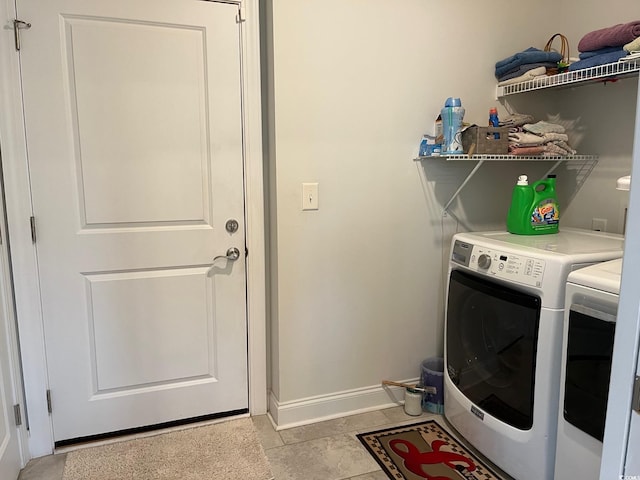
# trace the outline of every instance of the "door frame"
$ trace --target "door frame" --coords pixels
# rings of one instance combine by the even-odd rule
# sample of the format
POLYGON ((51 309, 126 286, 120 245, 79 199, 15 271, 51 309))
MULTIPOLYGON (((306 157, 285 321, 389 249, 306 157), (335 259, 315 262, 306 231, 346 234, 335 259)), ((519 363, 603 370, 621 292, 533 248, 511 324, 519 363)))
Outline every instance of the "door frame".
POLYGON ((627 471, 627 452, 632 448, 637 448, 637 438, 631 437, 631 417, 638 414, 632 408, 634 382, 640 360, 640 299, 637 294, 637 286, 640 281, 640 251, 637 247, 640 243, 640 185, 639 181, 640 171, 640 77, 638 77, 638 90, 636 102, 634 140, 632 159, 631 183, 629 195, 629 207, 626 227, 622 274, 612 362, 607 413, 606 418, 601 466, 600 479, 622 478, 625 474, 630 478, 636 478, 640 471, 627 471))
MULTIPOLYGON (((7 184, 11 182, 7 177, 10 159, 16 158, 17 163, 24 159, 24 150, 19 139, 24 138, 20 102, 20 84, 16 81, 18 70, 17 56, 13 47, 13 32, 6 27, 12 27, 12 21, 15 16, 15 8, 12 0, 0 0, 0 18, 4 18, 2 33, 3 39, 0 43, 0 155, 4 179, 4 197, 8 200, 7 184)), ((7 317, 9 338, 7 338, 11 362, 9 366, 15 403, 21 405, 22 425, 17 428, 22 467, 31 458, 28 450, 29 434, 27 429, 26 396, 19 344, 17 310, 14 301, 15 289, 10 270, 13 261, 10 257, 9 247, 8 208, 2 200, 0 210, 1 250, 6 262, 5 267, 0 272, 0 283, 2 290, 2 306, 7 317)))
MULTIPOLYGON (((18 53, 11 55, 3 54, 0 60, 3 73, 0 79, 0 94, 5 101, 0 108, 0 119, 7 134, 3 146, 6 203, 18 327, 29 428, 28 453, 31 458, 52 454, 54 447, 53 431, 47 403, 48 378, 37 263, 37 253, 31 238, 30 218, 33 214, 23 115, 18 53)), ((260 63, 259 0, 213 0, 238 5, 244 19, 240 25, 241 45, 243 130, 246 243, 249 254, 246 261, 249 405, 250 415, 264 414, 267 410, 267 361, 265 231, 263 180, 261 78, 260 63)), ((0 0, 5 3, 7 16, 4 20, 4 44, 13 44, 12 21, 15 15, 13 0, 0 0)), ((6 274, 3 281, 10 281, 6 274)))
MULTIPOLYGON (((13 287, 11 283, 10 260, 8 244, 8 229, 4 214, 6 213, 2 185, 0 185, 0 297, 0 335, 0 340, 3 344, 0 348, 7 348, 6 357, 0 354, 0 361, 7 360, 6 370, 0 366, 1 374, 8 373, 7 377, 2 379, 3 387, 7 389, 6 396, 11 402, 6 406, 10 409, 16 405, 19 406, 21 424, 16 426, 9 423, 7 427, 14 430, 11 436, 15 435, 18 445, 18 457, 20 469, 25 466, 28 458, 27 450, 28 440, 28 434, 26 426, 25 407, 23 384, 21 373, 16 316, 13 299, 13 287)), ((5 131, 0 121, 0 141, 4 136, 5 131)), ((12 418, 11 412, 7 410, 8 418, 12 418)), ((0 146, 0 155, 3 153, 0 146)), ((0 174, 3 169, 0 165, 0 174)))

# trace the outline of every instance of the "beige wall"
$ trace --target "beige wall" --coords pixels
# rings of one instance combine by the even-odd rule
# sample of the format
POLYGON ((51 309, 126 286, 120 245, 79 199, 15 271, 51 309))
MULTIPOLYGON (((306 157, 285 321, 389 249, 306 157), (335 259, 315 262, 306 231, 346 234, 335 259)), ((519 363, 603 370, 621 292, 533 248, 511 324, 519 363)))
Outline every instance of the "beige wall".
MULTIPOLYGON (((615 190, 617 177, 631 174, 632 155, 635 118, 635 101, 638 89, 638 77, 634 76, 614 83, 596 83, 586 88, 558 91, 549 100, 564 107, 563 112, 565 117, 578 121, 582 130, 591 134, 584 136, 583 143, 585 151, 593 152, 599 155, 599 161, 591 176, 565 210, 565 219, 575 226, 583 228, 591 228, 592 218, 607 218, 607 230, 619 233, 623 232, 624 208, 628 205, 629 193, 615 190)), ((606 3, 606 8, 602 8, 604 3, 593 0, 579 1, 579 8, 571 7, 576 3, 564 0, 560 6, 563 18, 571 18, 562 25, 571 41, 573 55, 578 55, 577 46, 580 39, 587 32, 640 18, 636 4, 627 0, 613 0, 606 3)))
MULTIPOLYGON (((444 285, 450 237, 457 230, 503 229, 512 185, 523 166, 496 164, 484 166, 445 216, 441 209, 472 167, 443 161, 414 162, 421 133, 431 133, 434 119, 447 96, 460 96, 467 111, 465 120, 485 125, 490 106, 498 106, 502 116, 506 104, 495 100, 494 62, 533 45, 541 49, 549 37, 568 23, 561 14, 571 3, 546 0, 525 11, 505 0, 482 4, 458 0, 444 3, 421 0, 279 0, 266 2, 267 38, 268 161, 270 200, 271 331, 272 389, 277 401, 288 402, 378 385, 382 379, 408 379, 418 377, 420 361, 432 355, 442 355, 444 285), (301 183, 319 182, 320 210, 301 212, 301 183), (560 9, 560 15, 549 14, 552 8, 560 9)), ((602 24, 589 4, 590 29, 602 24)), ((534 177, 546 170, 542 165, 530 165, 527 172, 534 177)), ((579 27, 574 27, 572 44, 577 45, 579 27)), ((568 213, 572 194, 564 193, 568 213)))

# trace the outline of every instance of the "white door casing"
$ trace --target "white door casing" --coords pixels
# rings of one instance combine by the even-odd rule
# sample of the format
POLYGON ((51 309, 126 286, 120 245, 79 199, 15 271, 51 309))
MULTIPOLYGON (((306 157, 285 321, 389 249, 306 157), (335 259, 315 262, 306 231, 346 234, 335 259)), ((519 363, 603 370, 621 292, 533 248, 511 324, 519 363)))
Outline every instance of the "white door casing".
POLYGON ((244 255, 235 262, 213 258, 232 246, 244 251, 239 41, 236 5, 176 0, 149 3, 53 1, 45 5, 27 1, 19 2, 19 13, 34 25, 23 41, 22 61, 28 150, 34 208, 38 234, 37 246, 47 358, 54 410, 53 421, 56 441, 247 407, 244 255), (231 235, 223 229, 226 218, 237 218, 241 230, 231 235))
MULTIPOLYGON (((17 345, 12 326, 14 320, 13 311, 11 307, 11 291, 6 281, 9 276, 7 269, 6 238, 2 238, 3 242, 0 246, 0 270, 1 274, 0 285, 0 479, 16 479, 22 464, 22 457, 20 439, 20 432, 16 424, 13 405, 20 405, 19 416, 22 423, 24 415, 22 402, 18 401, 19 395, 19 385, 14 380, 19 369, 17 365, 17 358, 14 354, 15 345, 17 345)), ((0 227, 5 231, 3 222, 0 222, 0 227)), ((3 211, 2 206, 2 201, 0 201, 0 211, 3 211)))
MULTIPOLYGON (((13 300, 8 243, 8 230, 4 215, 5 211, 5 192, 3 184, 0 188, 0 253, 0 479, 16 479, 20 468, 25 465, 28 458, 26 451, 28 443, 27 436, 25 407, 18 346, 16 318, 13 300), (14 413, 14 404, 19 406, 21 425, 16 427, 14 413)), ((13 115, 21 109, 12 110, 8 106, 19 91, 16 84, 10 81, 18 71, 18 64, 13 42, 13 31, 9 28, 4 28, 0 42, 0 106, 0 157, 3 169, 13 155, 19 154, 14 141, 15 133, 21 132, 21 125, 13 115)), ((11 27, 16 14, 13 2, 0 2, 0 18, 5 19, 4 25, 11 27)))
POLYGON ((640 89, 639 87, 636 103, 636 114, 630 196, 629 201, 629 211, 625 233, 625 244, 618 311, 614 344, 604 437, 600 479, 607 480, 614 478, 640 478, 640 457, 637 452, 640 441, 640 413, 631 409, 635 376, 640 374, 640 298, 637 293, 640 282, 640 224, 640 187, 638 182, 640 175, 640 89))

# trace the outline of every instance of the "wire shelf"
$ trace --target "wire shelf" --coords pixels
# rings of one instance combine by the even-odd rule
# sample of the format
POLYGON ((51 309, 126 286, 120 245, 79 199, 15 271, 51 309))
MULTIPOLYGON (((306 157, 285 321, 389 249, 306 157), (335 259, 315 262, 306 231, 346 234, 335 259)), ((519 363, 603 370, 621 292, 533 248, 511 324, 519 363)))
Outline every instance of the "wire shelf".
POLYGON ((640 59, 635 59, 628 61, 620 61, 579 70, 567 72, 550 76, 542 76, 522 82, 503 86, 498 86, 496 91, 497 97, 501 97, 547 88, 566 86, 577 83, 586 81, 621 77, 630 75, 640 71, 640 59))
POLYGON ((597 160, 598 156, 592 155, 554 156, 550 156, 534 155, 530 156, 516 155, 478 154, 470 156, 466 154, 460 154, 456 155, 439 155, 418 157, 413 160, 417 161, 434 160, 443 159, 449 161, 509 161, 513 162, 524 161, 553 161, 557 162, 568 161, 590 161, 597 160))
POLYGON ((557 156, 527 156, 505 155, 471 155, 462 154, 458 155, 451 155, 429 156, 418 157, 413 160, 417 161, 442 159, 448 161, 459 161, 476 162, 476 164, 469 174, 444 206, 443 211, 447 211, 449 207, 471 179, 486 161, 508 161, 512 162, 527 161, 553 161, 554 163, 541 178, 543 178, 550 174, 563 162, 582 162, 583 166, 588 166, 587 171, 590 172, 597 162, 599 156, 591 155, 557 156))

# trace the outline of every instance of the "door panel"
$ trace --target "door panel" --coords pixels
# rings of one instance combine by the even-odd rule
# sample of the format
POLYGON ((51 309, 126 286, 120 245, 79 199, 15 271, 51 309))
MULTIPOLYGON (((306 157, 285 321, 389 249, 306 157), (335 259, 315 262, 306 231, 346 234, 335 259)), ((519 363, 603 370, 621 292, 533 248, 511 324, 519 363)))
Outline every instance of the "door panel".
POLYGON ((215 346, 213 339, 212 304, 209 293, 212 289, 210 282, 206 277, 206 268, 168 270, 91 275, 87 277, 89 299, 90 343, 94 348, 92 355, 96 395, 108 391, 117 391, 150 385, 178 383, 198 379, 208 382, 216 381, 215 346), (183 318, 190 318, 191 322, 184 322, 183 318))
POLYGON ((65 51, 70 85, 69 92, 76 103, 73 113, 73 128, 78 152, 81 201, 86 226, 140 222, 199 221, 208 223, 209 184, 205 76, 206 61, 204 30, 166 25, 152 25, 71 17, 63 19, 66 34, 65 51))
POLYGON ((33 25, 23 40, 21 53, 25 112, 34 212, 38 230, 37 251, 55 441, 59 441, 228 411, 248 408, 245 265, 243 256, 235 262, 214 258, 233 246, 244 251, 242 140, 239 35, 236 5, 191 0, 130 1, 60 0, 42 3, 36 0, 18 0, 19 14, 33 25), (232 235, 223 228, 228 218, 238 219, 241 228, 232 235))

